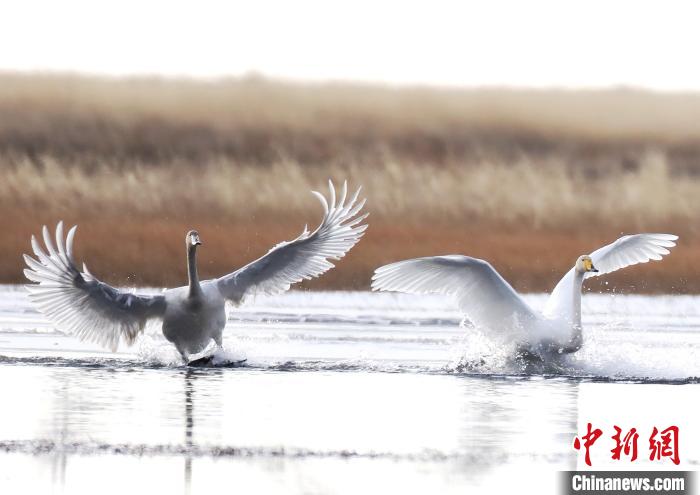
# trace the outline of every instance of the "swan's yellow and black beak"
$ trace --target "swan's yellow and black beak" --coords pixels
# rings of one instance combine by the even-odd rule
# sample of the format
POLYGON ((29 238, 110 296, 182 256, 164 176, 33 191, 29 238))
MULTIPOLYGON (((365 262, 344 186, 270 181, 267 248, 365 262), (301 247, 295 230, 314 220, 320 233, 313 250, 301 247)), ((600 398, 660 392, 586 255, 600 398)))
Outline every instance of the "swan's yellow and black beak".
POLYGON ((586 272, 599 272, 599 270, 593 266, 592 259, 590 258, 585 258, 583 261, 586 272))

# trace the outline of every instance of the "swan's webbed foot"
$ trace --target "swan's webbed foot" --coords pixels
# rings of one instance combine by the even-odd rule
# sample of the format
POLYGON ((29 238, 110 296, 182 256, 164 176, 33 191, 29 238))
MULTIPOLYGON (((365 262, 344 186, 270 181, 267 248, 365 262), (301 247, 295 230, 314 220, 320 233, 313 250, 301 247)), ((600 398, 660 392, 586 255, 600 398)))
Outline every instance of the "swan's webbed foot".
POLYGON ((206 367, 213 366, 213 364, 214 354, 206 356, 196 359, 187 363, 187 366, 196 367, 206 367))
POLYGON ((188 363, 188 366, 195 367, 236 367, 245 365, 247 359, 231 361, 221 360, 223 361, 216 361, 214 353, 213 354, 192 361, 188 363))
POLYGON ((539 349, 534 349, 530 347, 523 346, 518 349, 515 355, 516 360, 518 360, 528 364, 542 364, 545 360, 542 354, 539 349))
POLYGON ((566 371, 565 361, 563 361, 563 356, 569 352, 554 342, 541 342, 537 345, 533 346, 529 345, 518 348, 514 358, 523 372, 530 374, 537 373, 561 373, 566 371))

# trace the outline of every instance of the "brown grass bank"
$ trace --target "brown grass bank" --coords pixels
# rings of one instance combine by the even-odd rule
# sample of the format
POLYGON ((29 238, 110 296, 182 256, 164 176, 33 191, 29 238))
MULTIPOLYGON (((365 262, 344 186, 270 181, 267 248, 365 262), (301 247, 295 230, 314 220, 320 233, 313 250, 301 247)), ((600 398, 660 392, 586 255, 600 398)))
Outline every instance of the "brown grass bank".
POLYGON ((254 78, 208 82, 148 79, 116 80, 73 76, 0 74, 0 282, 22 282, 20 253, 28 251, 29 235, 60 219, 80 225, 75 251, 99 277, 116 284, 166 286, 185 282, 183 239, 186 230, 197 227, 205 242, 200 265, 206 277, 225 273, 259 256, 278 241, 296 236, 305 224, 318 221, 320 208, 308 191, 323 188, 328 177, 364 185, 371 228, 358 246, 328 275, 307 285, 314 288, 367 288, 372 269, 384 263, 413 256, 459 252, 489 259, 519 290, 549 290, 577 256, 629 232, 668 231, 681 235, 680 245, 665 261, 620 272, 606 288, 639 291, 700 292, 700 109, 700 94, 668 95, 621 89, 595 92, 397 88, 341 84, 303 85, 254 78))
POLYGON ((563 173, 560 166, 485 164, 480 166, 428 168, 415 165, 310 169, 294 163, 281 163, 270 167, 248 166, 219 161, 194 169, 174 164, 166 167, 134 168, 126 172, 106 168, 91 172, 48 163, 38 171, 32 164, 7 170, 0 188, 1 230, 0 258, 9 261, 0 266, 0 280, 21 282, 21 252, 28 250, 28 237, 44 223, 54 223, 60 219, 80 224, 76 253, 88 260, 95 273, 115 282, 139 285, 170 285, 184 282, 183 234, 190 228, 197 228, 203 236, 202 269, 206 276, 222 274, 257 257, 279 241, 293 237, 308 223, 312 226, 320 217, 320 207, 308 190, 324 190, 327 176, 363 185, 368 202, 370 229, 360 245, 330 274, 310 286, 318 288, 366 288, 373 269, 383 263, 407 257, 457 252, 489 259, 522 290, 546 290, 582 254, 625 233, 644 231, 671 231, 683 236, 680 246, 663 262, 620 274, 619 280, 645 291, 700 292, 700 178, 670 176, 662 156, 653 155, 638 172, 620 172, 600 180, 563 173))
POLYGON ((521 158, 556 160, 563 164, 601 173, 619 168, 634 169, 648 148, 662 150, 673 169, 698 172, 700 152, 700 94, 665 94, 626 89, 598 91, 402 88, 339 83, 298 84, 255 77, 209 81, 146 78, 116 79, 74 76, 0 73, 0 155, 36 158, 49 155, 64 163, 79 164, 87 168, 97 167, 104 161, 127 168, 136 163, 154 165, 181 160, 193 165, 221 157, 251 164, 270 164, 286 160, 320 167, 330 163, 374 165, 390 160, 400 163, 470 165, 486 158, 507 162, 521 158))

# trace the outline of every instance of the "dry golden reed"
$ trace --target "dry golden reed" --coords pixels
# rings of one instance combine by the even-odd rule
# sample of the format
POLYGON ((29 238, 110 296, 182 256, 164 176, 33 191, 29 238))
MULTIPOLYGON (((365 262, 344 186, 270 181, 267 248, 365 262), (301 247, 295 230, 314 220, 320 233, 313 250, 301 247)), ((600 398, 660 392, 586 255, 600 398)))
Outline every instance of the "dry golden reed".
POLYGON ((685 223, 694 235, 700 223, 700 176, 671 175, 663 155, 650 153, 635 171, 620 171, 598 179, 577 174, 556 163, 533 163, 523 160, 508 164, 487 162, 468 167, 452 166, 434 167, 389 162, 373 167, 335 165, 311 168, 292 162, 279 162, 268 166, 246 165, 221 159, 193 167, 177 163, 155 167, 135 166, 125 170, 103 166, 91 171, 60 164, 51 158, 41 159, 41 166, 25 161, 4 168, 4 179, 0 184, 0 203, 9 208, 44 211, 48 214, 81 212, 85 215, 144 217, 201 215, 244 220, 255 214, 275 215, 284 218, 317 213, 319 206, 308 191, 312 189, 326 190, 326 180, 334 179, 338 184, 347 179, 352 187, 362 185, 374 217, 387 221, 411 224, 431 222, 480 224, 515 225, 536 229, 574 229, 600 224, 614 228, 642 230, 662 226, 664 222, 685 223))
POLYGON ((316 288, 366 288, 373 269, 383 263, 414 256, 460 252, 488 259, 522 290, 548 290, 577 256, 629 232, 670 231, 681 235, 680 245, 665 261, 624 271, 612 279, 623 290, 700 292, 700 119, 700 95, 664 95, 622 89, 601 92, 403 89, 343 84, 303 85, 252 78, 211 82, 149 79, 117 80, 71 76, 0 74, 0 232, 0 282, 22 282, 20 253, 28 251, 29 235, 61 219, 80 225, 76 249, 97 275, 111 282, 138 285, 173 285, 185 282, 183 233, 197 227, 205 242, 201 262, 205 277, 223 274, 263 254, 270 247, 320 220, 320 207, 308 190, 325 188, 327 178, 363 186, 370 214, 368 235, 332 272, 308 286, 316 288))
POLYGON ((700 179, 671 176, 661 156, 653 155, 637 172, 621 172, 599 180, 568 174, 561 166, 523 163, 460 167, 426 167, 388 163, 379 168, 351 167, 306 168, 288 161, 267 167, 239 165, 221 160, 195 168, 178 165, 117 170, 105 168, 90 172, 46 162, 40 170, 28 163, 8 169, 0 186, 0 204, 7 215, 0 222, 9 243, 2 242, 2 259, 10 260, 0 271, 6 281, 20 281, 20 253, 28 249, 28 237, 42 225, 64 219, 81 224, 78 251, 115 281, 167 286, 185 281, 181 238, 187 229, 198 228, 206 241, 204 274, 215 276, 252 260, 277 242, 297 235, 305 223, 312 225, 320 219, 320 206, 307 191, 314 189, 324 190, 329 176, 339 182, 346 178, 352 187, 363 184, 371 229, 355 251, 316 287, 366 287, 373 268, 383 263, 406 257, 455 252, 485 257, 528 290, 544 290, 579 255, 626 232, 670 230, 683 236, 682 245, 663 264, 664 271, 653 268, 646 289, 691 290, 700 287, 699 278, 683 285, 678 280, 697 272, 700 216, 700 179))

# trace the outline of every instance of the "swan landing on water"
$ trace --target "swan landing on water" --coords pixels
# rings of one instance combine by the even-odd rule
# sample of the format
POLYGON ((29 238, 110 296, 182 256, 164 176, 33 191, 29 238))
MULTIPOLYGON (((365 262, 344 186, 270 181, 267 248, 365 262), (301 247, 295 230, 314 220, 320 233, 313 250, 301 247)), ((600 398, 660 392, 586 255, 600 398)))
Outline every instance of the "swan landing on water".
POLYGON ((333 184, 329 180, 330 202, 318 192, 313 192, 322 203, 325 214, 320 226, 312 233, 306 229, 294 240, 278 244, 264 256, 236 271, 220 278, 200 282, 197 274, 196 251, 201 242, 197 231, 187 232, 186 241, 189 286, 165 290, 162 295, 137 295, 118 290, 98 280, 83 266, 82 274, 75 266, 72 248, 76 227, 72 227, 64 240, 62 221, 56 228, 54 246, 47 227, 43 226, 44 251, 33 235, 31 242, 36 259, 24 254, 24 259, 29 268, 24 270, 25 276, 35 284, 26 285, 31 298, 40 310, 60 328, 76 335, 81 339, 95 342, 115 351, 121 339, 128 345, 132 345, 149 320, 161 320, 163 335, 176 347, 186 364, 189 355, 204 351, 212 340, 221 348, 223 330, 226 323, 225 303, 229 301, 237 305, 254 295, 270 295, 288 290, 291 284, 317 277, 335 266, 328 260, 339 260, 361 239, 368 225, 362 223, 368 214, 360 214, 366 200, 358 201, 359 188, 347 204, 347 183, 345 183, 338 202, 333 184))
POLYGON ((393 291, 417 294, 435 293, 453 297, 462 313, 477 327, 516 345, 519 350, 540 359, 555 354, 578 352, 583 343, 581 320, 581 296, 582 284, 586 278, 610 273, 625 267, 654 260, 661 260, 675 244, 678 236, 667 234, 638 234, 624 236, 588 255, 581 256, 555 287, 542 314, 531 308, 488 262, 462 255, 451 255, 411 259, 382 266, 376 270, 372 280, 372 290, 393 291))

